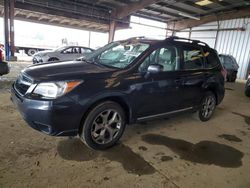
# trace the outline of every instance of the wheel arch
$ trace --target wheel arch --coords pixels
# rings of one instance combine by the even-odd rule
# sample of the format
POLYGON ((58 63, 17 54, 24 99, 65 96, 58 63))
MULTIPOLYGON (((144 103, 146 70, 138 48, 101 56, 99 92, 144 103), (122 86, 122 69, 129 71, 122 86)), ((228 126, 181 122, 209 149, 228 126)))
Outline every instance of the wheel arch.
POLYGON ((125 97, 119 94, 114 94, 110 95, 106 95, 101 97, 101 96, 98 97, 91 101, 81 119, 81 121, 79 127, 79 133, 81 132, 83 127, 82 126, 88 115, 93 108, 97 105, 103 102, 108 101, 114 102, 120 105, 121 107, 124 111, 126 120, 126 124, 130 124, 132 122, 133 112, 133 111, 127 99, 125 99, 125 97))
POLYGON ((59 62, 60 59, 59 58, 55 56, 50 56, 52 57, 49 57, 48 61, 51 61, 51 59, 57 59, 59 62))
POLYGON ((219 102, 218 97, 218 92, 217 94, 218 86, 217 85, 213 83, 214 84, 210 83, 212 84, 208 84, 202 88, 204 88, 205 89, 205 93, 207 91, 211 91, 215 96, 216 100, 216 104, 217 106, 219 102))

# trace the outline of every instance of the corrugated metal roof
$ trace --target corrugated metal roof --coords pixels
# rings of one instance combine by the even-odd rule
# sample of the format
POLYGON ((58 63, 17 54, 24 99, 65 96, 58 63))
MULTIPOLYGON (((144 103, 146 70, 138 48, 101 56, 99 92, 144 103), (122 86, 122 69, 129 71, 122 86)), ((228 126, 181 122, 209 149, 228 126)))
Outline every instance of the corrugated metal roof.
MULTIPOLYGON (((38 0, 15 0, 16 8, 23 9, 44 14, 49 14, 57 16, 63 16, 68 18, 74 16, 76 19, 99 23, 107 25, 112 16, 112 11, 127 9, 129 9, 139 3, 143 4, 143 6, 139 6, 133 11, 128 13, 125 17, 130 14, 165 22, 182 20, 187 18, 182 14, 197 17, 207 16, 206 15, 244 8, 248 6, 250 7, 250 3, 249 0, 233 0, 213 1, 213 3, 206 6, 200 6, 195 4, 198 0, 131 0, 62 0, 46 0, 42 1, 38 0), (59 12, 62 12, 62 14, 58 15, 59 12)), ((0 0, 0 4, 4 5, 3 4, 3 0, 0 0)), ((17 19, 20 14, 16 14, 17 19)), ((22 19, 23 17, 21 14, 20 16, 22 19)), ((32 19, 30 17, 26 19, 32 19)))

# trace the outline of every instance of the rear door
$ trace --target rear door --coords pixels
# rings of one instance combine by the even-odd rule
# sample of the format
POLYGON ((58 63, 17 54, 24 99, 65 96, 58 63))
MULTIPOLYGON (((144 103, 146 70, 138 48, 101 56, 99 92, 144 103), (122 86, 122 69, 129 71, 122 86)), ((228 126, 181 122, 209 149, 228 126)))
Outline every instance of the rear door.
POLYGON ((179 77, 181 84, 180 89, 182 92, 181 102, 182 108, 186 108, 195 106, 199 105, 203 95, 202 84, 203 86, 205 75, 204 70, 204 66, 205 60, 203 51, 201 47, 197 45, 185 44, 183 44, 181 48, 181 74, 180 72, 179 77))

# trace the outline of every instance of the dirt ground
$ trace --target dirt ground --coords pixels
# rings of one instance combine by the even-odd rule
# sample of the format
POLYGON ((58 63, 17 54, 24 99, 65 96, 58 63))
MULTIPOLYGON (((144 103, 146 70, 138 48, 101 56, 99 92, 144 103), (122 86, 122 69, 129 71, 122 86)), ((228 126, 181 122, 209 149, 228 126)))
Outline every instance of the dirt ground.
POLYGON ((210 121, 203 123, 196 119, 193 114, 179 115, 171 118, 152 121, 131 126, 128 126, 119 144, 113 148, 103 152, 91 151, 76 138, 70 139, 65 137, 61 138, 47 136, 32 129, 25 123, 9 99, 10 95, 8 85, 1 83, 0 94, 0 187, 61 187, 129 187, 153 187, 157 188, 166 187, 188 187, 192 188, 233 187, 246 188, 250 187, 250 99, 244 96, 244 84, 226 84, 226 95, 223 103, 219 105, 214 116, 210 121))

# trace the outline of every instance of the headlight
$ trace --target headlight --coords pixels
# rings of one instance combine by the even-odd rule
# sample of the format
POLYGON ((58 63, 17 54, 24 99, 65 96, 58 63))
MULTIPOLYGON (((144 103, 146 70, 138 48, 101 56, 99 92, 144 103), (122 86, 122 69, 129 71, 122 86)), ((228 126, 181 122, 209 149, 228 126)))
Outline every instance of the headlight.
POLYGON ((41 97, 41 98, 54 99, 63 95, 69 92, 81 83, 83 82, 81 81, 61 81, 59 82, 55 82, 41 83, 36 86, 32 93, 33 95, 37 95, 41 97))

